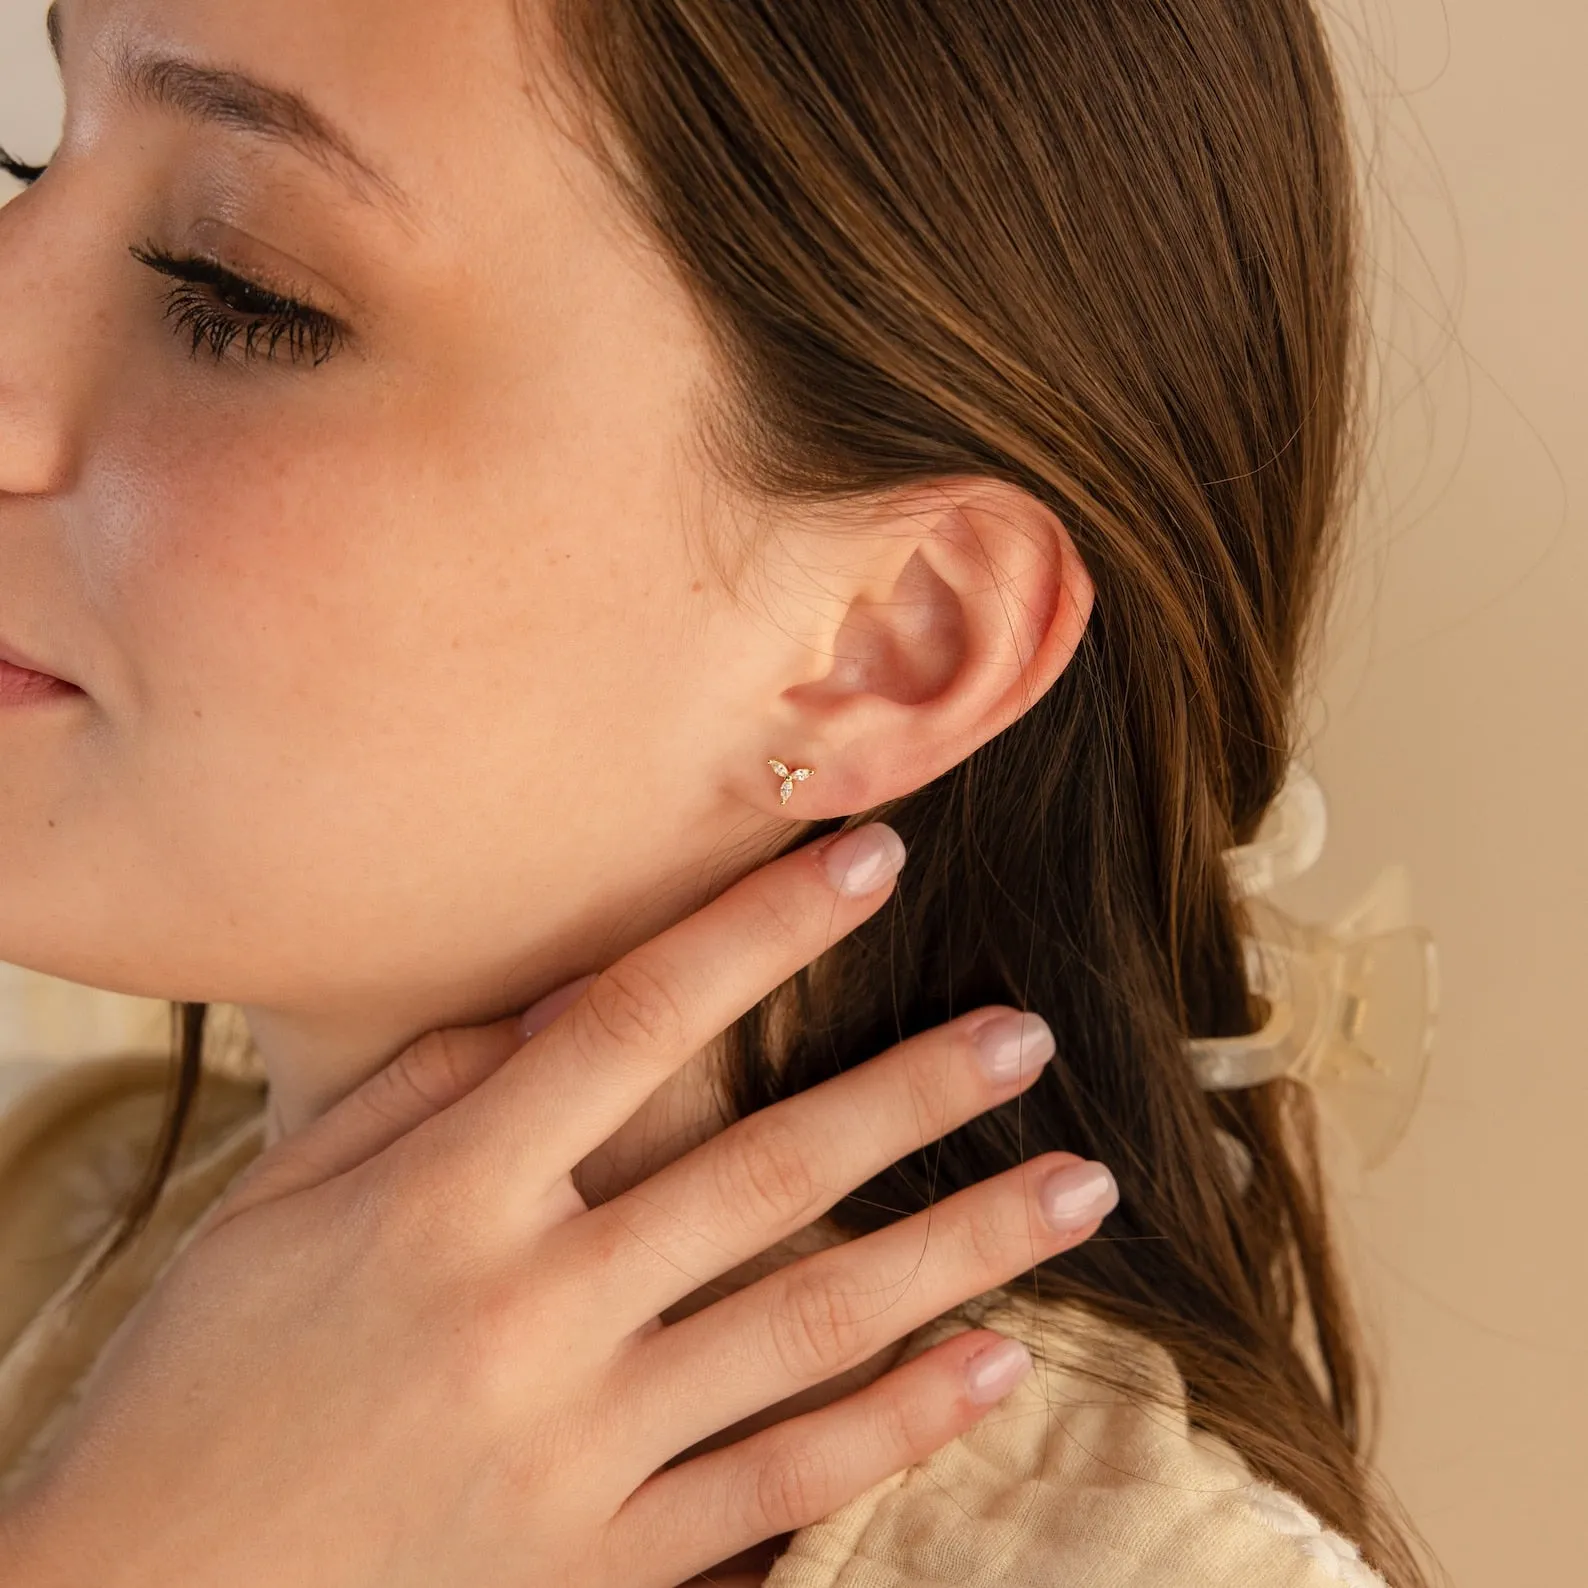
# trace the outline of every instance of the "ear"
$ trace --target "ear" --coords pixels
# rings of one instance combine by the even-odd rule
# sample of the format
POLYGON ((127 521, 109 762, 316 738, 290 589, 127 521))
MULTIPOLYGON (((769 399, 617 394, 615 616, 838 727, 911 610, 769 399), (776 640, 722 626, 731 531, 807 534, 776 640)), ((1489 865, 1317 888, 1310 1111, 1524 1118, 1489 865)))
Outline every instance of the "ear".
MULTIPOLYGON (((1093 607, 1093 584, 1067 530, 1052 511, 1013 484, 975 478, 940 482, 891 497, 870 523, 825 530, 821 627, 802 636, 801 678, 784 688, 773 712, 779 737, 770 752, 814 769, 787 804, 790 818, 816 820, 857 812, 912 792, 963 760, 1027 711, 1059 677, 1078 646, 1093 607)), ((768 773, 765 794, 772 809, 779 809, 777 779, 768 773)))

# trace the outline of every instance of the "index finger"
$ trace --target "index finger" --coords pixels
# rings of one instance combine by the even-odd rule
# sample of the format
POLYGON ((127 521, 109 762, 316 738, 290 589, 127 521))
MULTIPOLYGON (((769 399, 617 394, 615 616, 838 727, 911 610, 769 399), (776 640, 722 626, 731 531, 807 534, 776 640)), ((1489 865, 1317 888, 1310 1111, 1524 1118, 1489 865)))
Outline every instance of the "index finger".
POLYGON ((534 1142, 535 1178, 545 1186, 563 1177, 618 1129, 668 1077, 757 1002, 879 909, 906 859, 899 834, 883 823, 871 823, 801 847, 748 874, 696 912, 630 951, 592 979, 577 1000, 488 1078, 430 1124, 455 1133, 448 1145, 485 1166, 523 1165, 526 1143, 534 1142))

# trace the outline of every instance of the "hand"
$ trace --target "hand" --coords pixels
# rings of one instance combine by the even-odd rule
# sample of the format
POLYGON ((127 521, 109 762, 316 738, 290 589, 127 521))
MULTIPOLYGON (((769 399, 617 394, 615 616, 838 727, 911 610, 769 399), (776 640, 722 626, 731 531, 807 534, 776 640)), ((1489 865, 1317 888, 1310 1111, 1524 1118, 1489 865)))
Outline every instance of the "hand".
POLYGON ((875 825, 781 856, 589 981, 572 1004, 526 1043, 513 1021, 429 1035, 308 1127, 272 1145, 242 1174, 112 1341, 47 1465, 4 1517, 0 1576, 14 1588, 316 1585, 325 1588, 670 1588, 761 1541, 807 1524, 966 1430, 1030 1360, 987 1330, 957 1336, 846 1398, 679 1462, 708 1437, 863 1362, 919 1325, 1089 1236, 1098 1220, 1050 1228, 1038 1187, 1076 1159, 1052 1153, 946 1199, 929 1212, 800 1260, 670 1325, 659 1317, 687 1294, 799 1231, 888 1164, 1029 1085, 1049 1051, 1026 1034, 1020 1074, 991 1079, 975 1039, 1021 1018, 1012 1010, 978 1010, 730 1127, 627 1192, 587 1209, 571 1173, 671 1075, 734 1019, 882 905, 903 852, 896 835, 875 825))

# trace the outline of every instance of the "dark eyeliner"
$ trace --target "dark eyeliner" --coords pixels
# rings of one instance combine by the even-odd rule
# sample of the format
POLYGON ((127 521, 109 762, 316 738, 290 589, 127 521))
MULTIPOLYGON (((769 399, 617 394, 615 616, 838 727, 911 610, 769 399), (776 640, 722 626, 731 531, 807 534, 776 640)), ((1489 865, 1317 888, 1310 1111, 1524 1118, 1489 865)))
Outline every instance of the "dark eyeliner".
POLYGON ((166 316, 178 333, 189 335, 193 357, 206 348, 218 362, 235 346, 244 362, 260 357, 291 363, 322 364, 339 348, 344 334, 341 324, 325 312, 267 289, 206 257, 174 255, 153 243, 129 248, 134 259, 176 283, 166 294, 166 316))

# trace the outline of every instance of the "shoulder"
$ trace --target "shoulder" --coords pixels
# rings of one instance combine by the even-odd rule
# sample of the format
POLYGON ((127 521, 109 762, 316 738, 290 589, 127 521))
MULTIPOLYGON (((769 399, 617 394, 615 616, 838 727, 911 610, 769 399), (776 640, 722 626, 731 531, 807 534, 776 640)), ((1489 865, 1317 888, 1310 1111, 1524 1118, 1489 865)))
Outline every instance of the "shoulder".
POLYGON ((87 1296, 73 1296, 77 1281, 105 1248, 119 1213, 151 1162, 160 1142, 172 1069, 169 1058, 144 1052, 56 1064, 11 1089, 0 1116, 0 1499, 26 1483, 68 1417, 109 1338, 190 1237, 202 1215, 236 1174, 261 1150, 265 1129, 265 1087, 261 1081, 204 1071, 172 1170, 145 1225, 87 1296))
MULTIPOLYGON (((1032 1377, 974 1428, 927 1461, 876 1487, 823 1522, 797 1532, 767 1580, 766 1588, 1040 1588, 1069 1583, 1108 1588, 1385 1588, 1348 1541, 1326 1529, 1294 1498, 1254 1478, 1233 1449, 1188 1425, 1182 1383, 1166 1351, 1125 1331, 1108 1329, 1074 1307, 1044 1306, 996 1293, 975 1323, 1024 1338, 1038 1361, 1032 1377)), ((967 1324, 945 1320, 914 1337, 911 1349, 922 1349, 967 1324)))
MULTIPOLYGON (((10 1342, 45 1299, 69 1276, 86 1250, 108 1226, 142 1176, 160 1137, 173 1070, 169 1057, 144 1051, 60 1063, 0 1065, 0 1308, 0 1349, 10 1342)), ((264 1092, 261 1082, 205 1071, 176 1165, 178 1171, 202 1158, 239 1125, 263 1110, 264 1092)))

